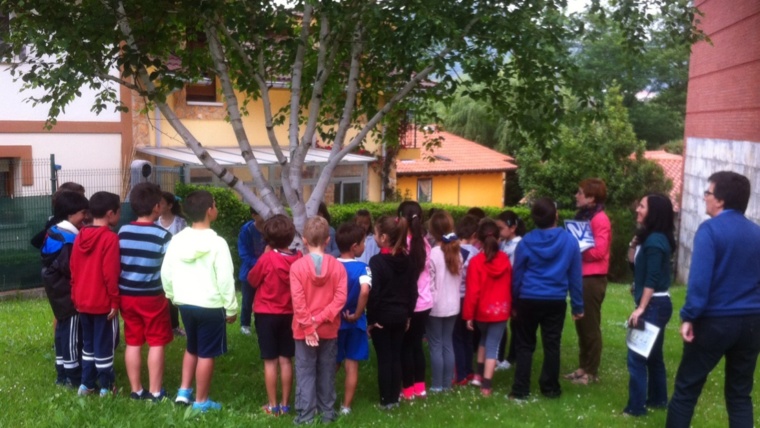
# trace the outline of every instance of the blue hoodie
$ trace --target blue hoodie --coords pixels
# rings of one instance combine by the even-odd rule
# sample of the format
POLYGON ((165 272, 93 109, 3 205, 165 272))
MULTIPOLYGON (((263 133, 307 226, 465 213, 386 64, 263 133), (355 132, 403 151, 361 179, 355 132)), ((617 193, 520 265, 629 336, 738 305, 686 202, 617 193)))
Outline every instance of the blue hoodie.
POLYGON ((555 227, 548 229, 536 229, 525 235, 516 250, 513 272, 513 296, 522 299, 549 300, 564 300, 570 290, 572 314, 583 314, 583 304, 581 254, 578 243, 570 234, 563 229, 555 227))

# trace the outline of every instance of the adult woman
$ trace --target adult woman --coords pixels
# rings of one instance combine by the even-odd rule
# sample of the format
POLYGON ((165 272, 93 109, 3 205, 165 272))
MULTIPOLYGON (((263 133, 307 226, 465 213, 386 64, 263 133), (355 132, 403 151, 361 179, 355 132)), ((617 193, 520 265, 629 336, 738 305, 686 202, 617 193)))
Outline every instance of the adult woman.
POLYGON ((631 328, 644 322, 652 324, 660 328, 656 341, 648 357, 643 356, 629 349, 627 363, 630 376, 629 385, 629 401, 623 412, 633 416, 640 416, 647 413, 647 407, 664 408, 667 404, 667 383, 665 366, 663 358, 664 329, 672 314, 672 304, 668 292, 671 281, 671 255, 675 248, 673 207, 668 197, 660 194, 650 194, 641 199, 636 211, 639 227, 631 247, 641 243, 635 256, 634 283, 633 295, 636 306, 628 321, 631 328))
POLYGON ((602 349, 601 316, 601 306, 605 296, 610 256, 610 248, 612 237, 611 225, 608 217, 604 211, 604 204, 607 194, 606 186, 603 180, 596 178, 589 178, 580 183, 576 196, 576 205, 579 210, 576 215, 575 220, 588 221, 595 242, 595 246, 583 252, 582 260, 584 310, 585 316, 576 323, 576 329, 579 341, 579 368, 565 377, 574 383, 586 385, 591 382, 597 382, 602 349))
MULTIPOLYGON (((162 198, 159 203, 160 216, 155 222, 156 225, 160 226, 170 232, 173 237, 188 225, 182 214, 182 210, 177 197, 170 192, 162 192, 162 198)), ((172 329, 175 336, 185 337, 186 333, 180 326, 179 312, 176 306, 170 301, 169 303, 170 317, 172 329)))

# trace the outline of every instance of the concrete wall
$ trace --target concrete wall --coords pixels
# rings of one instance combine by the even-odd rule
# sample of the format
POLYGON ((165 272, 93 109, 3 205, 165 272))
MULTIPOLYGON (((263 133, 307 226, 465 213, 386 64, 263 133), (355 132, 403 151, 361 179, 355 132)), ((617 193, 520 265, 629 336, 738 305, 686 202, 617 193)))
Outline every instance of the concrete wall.
POLYGON ((700 19, 700 27, 713 43, 701 42, 693 45, 690 63, 685 130, 685 158, 678 259, 678 280, 685 282, 688 277, 694 235, 700 223, 708 218, 704 213, 703 191, 708 187, 707 179, 712 173, 722 170, 731 170, 747 176, 751 180, 752 192, 747 216, 760 224, 760 90, 760 6, 760 0, 701 0, 694 3, 704 14, 700 19))

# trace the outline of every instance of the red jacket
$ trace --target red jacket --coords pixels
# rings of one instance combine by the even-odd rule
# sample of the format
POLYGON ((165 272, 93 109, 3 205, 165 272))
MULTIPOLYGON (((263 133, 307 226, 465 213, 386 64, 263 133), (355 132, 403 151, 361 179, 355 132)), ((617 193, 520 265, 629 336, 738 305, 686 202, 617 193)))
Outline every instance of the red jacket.
POLYGON ((274 249, 263 254, 248 274, 247 278, 250 286, 257 289, 254 298, 253 313, 276 314, 293 314, 293 308, 290 287, 290 270, 293 263, 302 257, 301 251, 291 254, 274 249))
POLYGON ((604 211, 600 211, 590 220, 590 226, 595 242, 595 246, 587 250, 582 253, 582 276, 595 275, 606 275, 609 269, 610 255, 610 250, 612 239, 612 235, 611 224, 609 218, 604 211))
POLYGON ((118 287, 120 270, 119 236, 108 227, 104 226, 97 227, 89 226, 81 229, 74 243, 70 260, 71 278, 71 296, 76 308, 80 313, 93 314, 107 314, 113 309, 118 309, 120 300, 118 287))
POLYGON ((511 293, 512 269, 508 256, 499 250, 493 260, 487 263, 485 253, 481 252, 471 259, 467 270, 465 299, 462 315, 463 320, 473 320, 483 322, 501 322, 509 319, 511 310, 511 293))
POLYGON ((341 311, 346 302, 347 292, 347 275, 344 265, 331 255, 323 254, 320 273, 316 274, 316 269, 312 256, 307 256, 293 264, 290 273, 291 292, 293 301, 294 315, 292 325, 294 339, 303 340, 306 336, 316 331, 319 339, 336 339, 341 323, 341 311))

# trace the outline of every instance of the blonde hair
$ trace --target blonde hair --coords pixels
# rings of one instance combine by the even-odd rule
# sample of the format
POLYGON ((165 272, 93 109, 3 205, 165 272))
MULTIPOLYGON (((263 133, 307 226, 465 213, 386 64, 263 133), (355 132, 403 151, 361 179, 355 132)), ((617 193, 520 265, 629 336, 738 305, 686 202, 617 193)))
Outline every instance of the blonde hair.
POLYGON ((325 218, 318 216, 307 219, 307 220, 304 226, 303 237, 308 243, 308 245, 315 247, 321 247, 325 245, 329 236, 329 224, 325 218))

